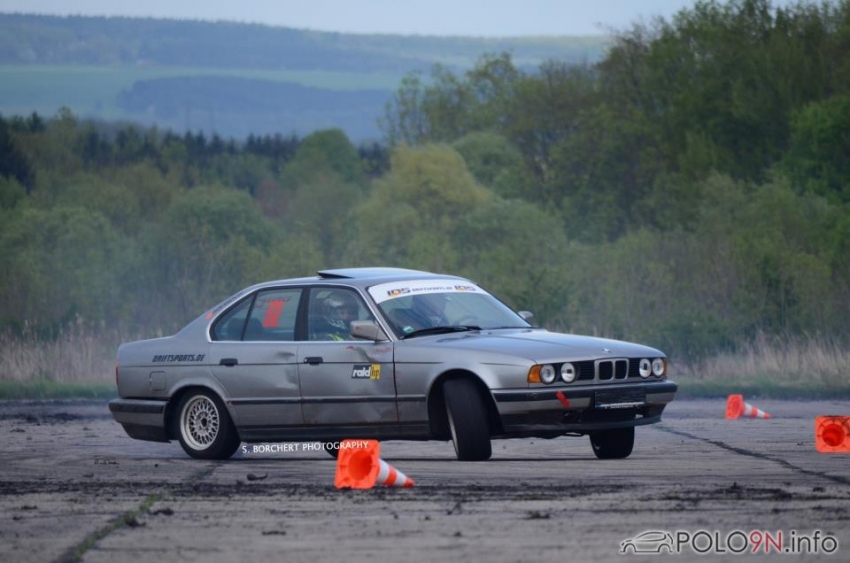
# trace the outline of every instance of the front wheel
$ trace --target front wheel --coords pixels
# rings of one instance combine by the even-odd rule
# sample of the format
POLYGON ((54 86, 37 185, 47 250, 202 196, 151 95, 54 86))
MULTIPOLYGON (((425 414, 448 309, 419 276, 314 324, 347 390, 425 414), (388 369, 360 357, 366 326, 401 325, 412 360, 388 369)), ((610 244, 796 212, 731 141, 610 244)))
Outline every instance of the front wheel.
POLYGON ((634 427, 623 428, 594 432, 590 434, 590 440, 595 456, 600 459, 620 459, 628 457, 632 453, 634 442, 635 431, 634 427))
POLYGON ((176 422, 178 439, 185 452, 193 458, 202 459, 229 459, 238 448, 240 440, 228 412, 219 398, 209 390, 194 390, 184 395, 178 404, 176 422))
POLYGON ((482 395, 474 383, 468 379, 455 379, 444 382, 443 391, 450 430, 457 457, 459 461, 483 461, 490 458, 492 454, 487 412, 482 395))

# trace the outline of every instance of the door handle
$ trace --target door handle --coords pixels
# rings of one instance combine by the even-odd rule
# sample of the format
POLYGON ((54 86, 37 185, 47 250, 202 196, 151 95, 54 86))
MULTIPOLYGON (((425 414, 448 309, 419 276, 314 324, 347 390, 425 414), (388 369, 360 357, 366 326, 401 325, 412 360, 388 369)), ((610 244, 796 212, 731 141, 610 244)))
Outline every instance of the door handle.
POLYGON ((220 365, 230 367, 234 367, 232 366, 238 365, 238 359, 234 358, 224 358, 220 360, 220 365))
POLYGON ((307 357, 304 359, 304 363, 311 365, 318 365, 322 363, 323 363, 323 358, 314 356, 312 357, 307 357))

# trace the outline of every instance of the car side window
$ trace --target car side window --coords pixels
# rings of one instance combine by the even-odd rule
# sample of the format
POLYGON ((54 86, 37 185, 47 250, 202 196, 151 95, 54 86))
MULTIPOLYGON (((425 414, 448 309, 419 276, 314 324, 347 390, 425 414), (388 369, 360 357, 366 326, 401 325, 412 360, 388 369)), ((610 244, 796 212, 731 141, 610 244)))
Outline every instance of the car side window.
POLYGON ((294 341, 297 313, 301 295, 301 289, 285 288, 287 289, 274 289, 261 291, 257 294, 246 325, 243 340, 248 341, 294 341))
POLYGON ((301 294, 301 289, 286 288, 265 290, 245 299, 220 318, 213 327, 213 339, 219 341, 294 341, 297 312, 301 294))
POLYGON ((213 340, 220 341, 238 341, 242 339, 242 335, 249 309, 253 301, 253 296, 250 296, 231 309, 215 322, 212 332, 213 340))
POLYGON ((312 341, 342 341, 355 340, 350 334, 350 322, 357 320, 374 320, 374 317, 364 303, 359 294, 351 289, 341 288, 312 288, 310 294, 310 300, 308 310, 308 339, 312 341))

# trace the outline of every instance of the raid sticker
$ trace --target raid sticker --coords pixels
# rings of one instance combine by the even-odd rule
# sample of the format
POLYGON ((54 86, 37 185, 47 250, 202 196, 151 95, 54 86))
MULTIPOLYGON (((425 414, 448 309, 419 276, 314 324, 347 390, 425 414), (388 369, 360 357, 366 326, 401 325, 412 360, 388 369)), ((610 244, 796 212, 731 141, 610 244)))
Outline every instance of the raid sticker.
POLYGON ((280 316, 284 310, 285 301, 281 300, 273 300, 268 302, 268 305, 262 325, 265 328, 275 328, 279 326, 280 322, 280 316))
POLYGON ((368 291, 377 304, 388 300, 408 295, 413 295, 433 293, 485 293, 483 289, 462 280, 438 279, 434 280, 420 280, 386 283, 370 287, 368 291))
POLYGON ((381 368, 380 364, 357 364, 353 366, 352 377, 354 379, 362 379, 379 380, 380 376, 381 368))

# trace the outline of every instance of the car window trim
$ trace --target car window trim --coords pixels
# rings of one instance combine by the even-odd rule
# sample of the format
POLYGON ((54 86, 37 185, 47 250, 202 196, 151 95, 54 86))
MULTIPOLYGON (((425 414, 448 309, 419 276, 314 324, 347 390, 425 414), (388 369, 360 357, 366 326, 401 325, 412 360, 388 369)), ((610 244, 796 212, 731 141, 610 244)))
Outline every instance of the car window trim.
MULTIPOLYGON (((256 297, 260 292, 284 290, 298 290, 302 293, 299 297, 299 303, 293 335, 294 339, 290 341, 266 340, 246 341, 250 342, 299 342, 299 326, 303 308, 306 301, 304 298, 305 290, 311 286, 300 285, 288 285, 265 287, 261 287, 246 295, 221 311, 210 322, 209 328, 207 332, 207 338, 210 343, 219 342, 234 342, 245 343, 244 337, 247 326, 256 301, 256 297), (217 327, 219 320, 248 299, 252 299, 249 307, 239 340, 222 340, 215 338, 215 328, 217 327)), ((306 308, 303 313, 306 315, 306 308)))

